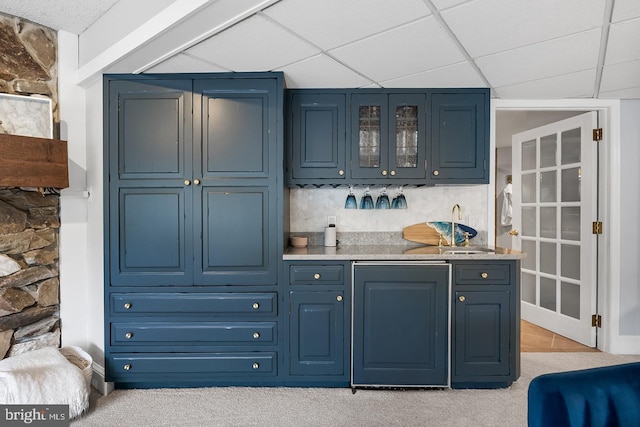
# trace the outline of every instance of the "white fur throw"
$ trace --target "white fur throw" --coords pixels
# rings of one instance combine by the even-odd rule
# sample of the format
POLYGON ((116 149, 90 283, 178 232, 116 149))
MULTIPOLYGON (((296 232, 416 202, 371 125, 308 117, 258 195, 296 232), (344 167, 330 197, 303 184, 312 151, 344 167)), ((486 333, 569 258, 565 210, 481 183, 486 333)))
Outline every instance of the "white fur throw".
POLYGON ((78 367, 71 363, 55 347, 47 347, 0 360, 0 404, 69 404, 69 417, 73 418, 79 415, 89 407, 89 390, 82 372, 78 367))

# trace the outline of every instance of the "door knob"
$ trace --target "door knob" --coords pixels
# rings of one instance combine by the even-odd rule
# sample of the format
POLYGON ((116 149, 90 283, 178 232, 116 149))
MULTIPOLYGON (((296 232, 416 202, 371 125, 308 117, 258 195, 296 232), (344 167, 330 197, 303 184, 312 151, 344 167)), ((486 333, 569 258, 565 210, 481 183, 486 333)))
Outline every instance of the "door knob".
POLYGON ((509 231, 509 234, 512 236, 517 236, 519 235, 519 231, 517 229, 513 229, 509 231))
POLYGON ((191 181, 189 180, 184 180, 184 184, 185 186, 189 186, 191 183, 191 181))
POLYGON ((193 183, 195 184, 193 185, 198 185, 200 184, 200 180, 198 179, 194 179, 193 183))

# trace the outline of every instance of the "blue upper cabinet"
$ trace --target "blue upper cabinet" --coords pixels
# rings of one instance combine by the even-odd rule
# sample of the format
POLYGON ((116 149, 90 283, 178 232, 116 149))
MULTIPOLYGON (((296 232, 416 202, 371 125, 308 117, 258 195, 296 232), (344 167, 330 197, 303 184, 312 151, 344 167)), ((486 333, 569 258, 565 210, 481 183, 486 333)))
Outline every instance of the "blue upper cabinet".
POLYGON ((287 159, 287 179, 291 182, 304 182, 308 180, 343 182, 347 179, 346 146, 346 94, 331 92, 297 91, 291 90, 288 97, 288 117, 289 121, 288 136, 289 141, 287 159))
POLYGON ((459 89, 434 92, 431 94, 430 161, 427 166, 431 183, 472 184, 478 184, 489 183, 489 106, 490 98, 488 89, 459 89))
POLYGON ((425 137, 426 116, 425 112, 426 98, 424 94, 391 94, 379 93, 356 93, 351 96, 351 177, 354 181, 389 183, 410 179, 424 179, 425 137))
POLYGON ((419 185, 488 183, 489 171, 489 90, 485 89, 352 89, 339 90, 299 89, 288 91, 288 159, 287 184, 292 185, 354 184, 371 185, 419 185))

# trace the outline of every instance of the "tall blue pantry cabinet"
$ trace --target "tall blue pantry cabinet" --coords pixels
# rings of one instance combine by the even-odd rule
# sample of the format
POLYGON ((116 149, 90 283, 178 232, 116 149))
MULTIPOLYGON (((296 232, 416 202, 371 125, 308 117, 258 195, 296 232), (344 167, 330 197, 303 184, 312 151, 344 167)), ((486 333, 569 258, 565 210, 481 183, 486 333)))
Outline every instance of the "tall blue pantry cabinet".
POLYGON ((220 74, 142 75, 106 75, 104 80, 105 124, 105 338, 106 377, 121 387, 212 385, 269 385, 277 382, 283 337, 278 282, 284 242, 283 207, 283 77, 281 73, 224 73, 220 74))

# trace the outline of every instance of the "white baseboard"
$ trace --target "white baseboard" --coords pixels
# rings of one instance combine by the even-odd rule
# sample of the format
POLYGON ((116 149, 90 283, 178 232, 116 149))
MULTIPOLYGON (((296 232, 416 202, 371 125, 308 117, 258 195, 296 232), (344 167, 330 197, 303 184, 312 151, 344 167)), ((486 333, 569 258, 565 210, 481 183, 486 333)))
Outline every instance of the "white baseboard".
POLYGON ((92 367, 93 373, 91 383, 92 387, 96 389, 100 393, 105 396, 114 390, 114 383, 105 381, 105 370, 103 366, 98 364, 94 362, 92 367))
POLYGON ((640 336, 634 335, 625 335, 621 336, 618 336, 612 346, 611 354, 627 354, 640 355, 640 336))

